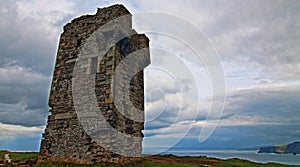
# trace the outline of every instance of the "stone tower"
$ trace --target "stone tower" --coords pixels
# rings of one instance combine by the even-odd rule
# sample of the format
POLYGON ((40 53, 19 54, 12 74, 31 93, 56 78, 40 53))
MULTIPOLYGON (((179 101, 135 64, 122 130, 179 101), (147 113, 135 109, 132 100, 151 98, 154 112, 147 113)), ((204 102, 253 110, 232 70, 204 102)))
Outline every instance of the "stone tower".
POLYGON ((75 19, 63 27, 64 31, 61 35, 56 60, 49 99, 49 106, 51 115, 48 117, 48 121, 45 132, 43 133, 38 162, 58 161, 63 162, 83 163, 88 164, 96 162, 115 162, 117 163, 129 161, 141 155, 144 124, 144 88, 143 69, 150 64, 149 43, 149 39, 143 34, 137 34, 132 28, 132 16, 128 10, 122 5, 114 5, 109 7, 98 9, 96 15, 86 15, 75 19))

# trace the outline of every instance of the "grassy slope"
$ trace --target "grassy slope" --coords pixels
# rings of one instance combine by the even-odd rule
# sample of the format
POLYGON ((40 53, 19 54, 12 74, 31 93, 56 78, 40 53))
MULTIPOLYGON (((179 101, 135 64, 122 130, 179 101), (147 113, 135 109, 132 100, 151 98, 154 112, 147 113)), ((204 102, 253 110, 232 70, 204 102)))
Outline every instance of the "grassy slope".
MULTIPOLYGON (((11 158, 14 162, 18 162, 22 163, 30 159, 35 160, 33 159, 37 159, 38 153, 36 152, 9 152, 10 156, 11 154, 11 158)), ((8 152, 2 151, 0 151, 0 156, 2 156, 8 152)))
MULTIPOLYGON (((250 162, 251 161, 237 159, 223 160, 218 159, 214 158, 208 158, 203 156, 197 157, 193 157, 187 156, 183 157, 179 157, 172 155, 156 155, 152 156, 145 157, 145 159, 141 161, 132 162, 128 164, 121 165, 110 163, 101 163, 92 165, 96 167, 98 166, 119 167, 123 166, 124 167, 133 167, 137 166, 142 167, 170 167, 168 166, 177 167, 196 167, 208 165, 212 165, 214 167, 234 167, 232 166, 247 167, 289 167, 289 165, 284 165, 272 163, 263 164, 250 162)), ((22 163, 29 159, 33 160, 37 159, 38 153, 34 152, 23 153, 21 152, 10 152, 12 160, 22 163)), ((68 167, 75 166, 82 167, 86 166, 87 167, 91 165, 78 165, 66 163, 44 163, 37 166, 44 167, 50 167, 54 166, 61 167, 68 167)), ((0 156, 3 156, 6 152, 0 150, 0 156)))
MULTIPOLYGON (((197 167, 200 164, 207 165, 211 165, 214 167, 231 167, 235 166, 244 167, 250 167, 248 166, 255 167, 289 167, 293 165, 285 165, 273 163, 255 163, 247 160, 235 159, 222 160, 215 158, 208 158, 203 156, 197 157, 186 156, 184 157, 179 157, 172 155, 167 155, 161 156, 163 155, 159 155, 157 156, 152 156, 154 157, 165 158, 174 159, 174 161, 178 160, 179 162, 185 160, 186 160, 192 163, 195 162, 198 164, 197 167)), ((298 167, 300 166, 299 164, 298 167)))

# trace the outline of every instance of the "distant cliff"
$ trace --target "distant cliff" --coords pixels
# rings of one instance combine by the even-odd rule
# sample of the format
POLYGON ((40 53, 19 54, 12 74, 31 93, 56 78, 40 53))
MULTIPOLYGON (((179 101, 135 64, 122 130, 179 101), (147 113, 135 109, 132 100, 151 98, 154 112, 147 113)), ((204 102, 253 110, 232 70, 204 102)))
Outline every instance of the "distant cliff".
POLYGON ((286 145, 282 145, 266 147, 260 147, 260 149, 258 153, 270 153, 287 154, 292 154, 297 155, 295 154, 300 154, 300 142, 296 142, 286 145))

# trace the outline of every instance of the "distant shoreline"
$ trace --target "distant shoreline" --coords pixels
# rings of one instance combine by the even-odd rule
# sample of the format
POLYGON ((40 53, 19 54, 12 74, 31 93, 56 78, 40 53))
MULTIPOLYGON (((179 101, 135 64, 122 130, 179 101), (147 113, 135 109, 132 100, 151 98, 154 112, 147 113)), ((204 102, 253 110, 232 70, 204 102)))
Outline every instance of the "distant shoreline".
POLYGON ((286 144, 278 145, 274 146, 262 147, 261 146, 258 153, 268 153, 285 154, 291 154, 295 155, 300 154, 300 142, 292 142, 294 143, 286 144))
MULTIPOLYGON (((203 156, 221 159, 226 160, 234 158, 249 160, 250 161, 260 163, 277 163, 291 165, 300 165, 300 155, 283 154, 285 155, 269 153, 267 154, 262 154, 258 153, 258 150, 191 150, 177 149, 173 149, 159 154, 173 154, 177 156, 191 156, 195 157, 199 156, 203 156)), ((154 150, 153 152, 147 152, 147 154, 155 154, 154 150)))

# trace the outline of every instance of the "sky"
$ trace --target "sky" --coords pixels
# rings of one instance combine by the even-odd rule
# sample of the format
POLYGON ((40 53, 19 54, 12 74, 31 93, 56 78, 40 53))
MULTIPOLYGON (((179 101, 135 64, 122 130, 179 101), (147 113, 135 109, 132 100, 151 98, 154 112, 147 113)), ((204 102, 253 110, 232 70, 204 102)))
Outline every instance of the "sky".
POLYGON ((59 37, 63 30, 63 26, 74 18, 86 14, 94 14, 98 7, 103 7, 118 3, 123 4, 133 15, 133 28, 139 33, 145 33, 150 40, 151 65, 144 70, 145 78, 145 136, 143 144, 145 153, 155 149, 167 150, 171 148, 216 149, 235 149, 289 143, 300 139, 300 9, 300 1, 296 0, 212 0, 192 0, 188 1, 178 0, 125 0, 121 1, 109 0, 2 0, 0 6, 0 136, 0 149, 24 151, 38 151, 41 135, 44 130, 49 110, 47 103, 59 37))

